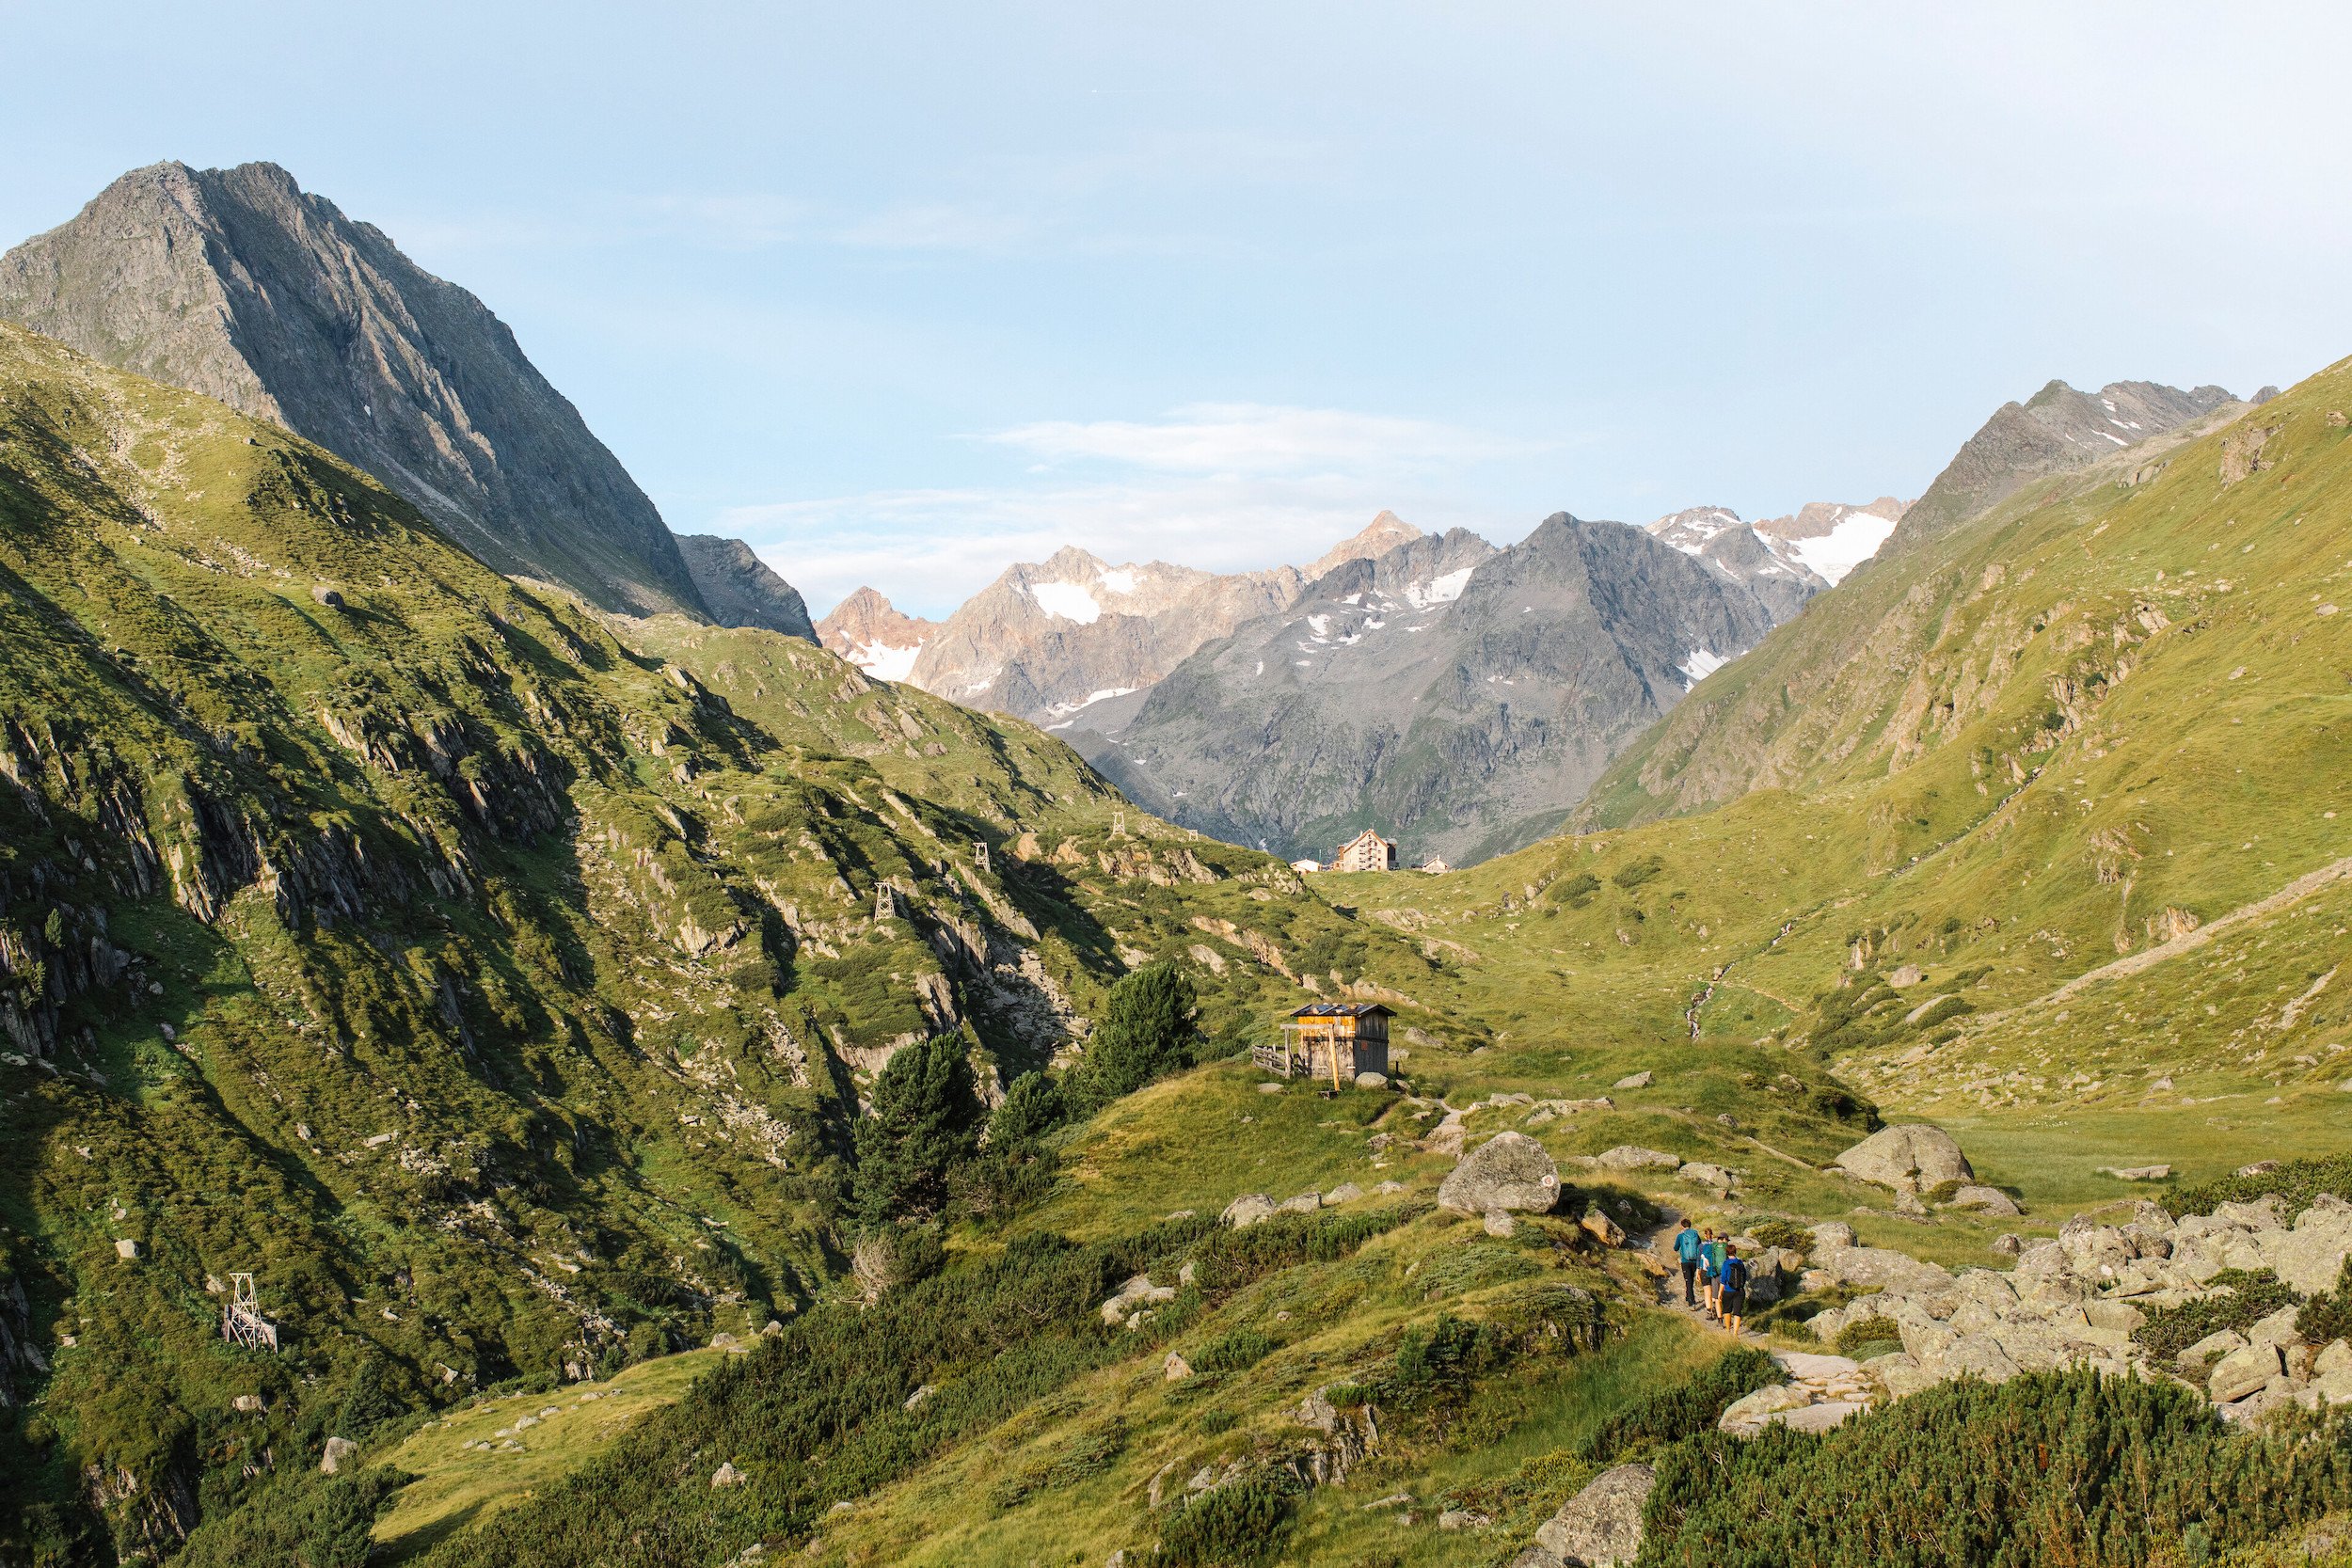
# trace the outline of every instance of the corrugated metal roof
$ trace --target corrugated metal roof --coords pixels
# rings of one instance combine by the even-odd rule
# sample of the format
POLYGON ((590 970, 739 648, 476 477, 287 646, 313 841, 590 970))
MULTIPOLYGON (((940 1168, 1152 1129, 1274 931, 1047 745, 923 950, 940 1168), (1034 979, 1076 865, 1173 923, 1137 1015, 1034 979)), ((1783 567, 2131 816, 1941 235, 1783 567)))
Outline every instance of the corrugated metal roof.
POLYGON ((1291 1016, 1296 1018, 1346 1017, 1361 1017, 1379 1014, 1394 1017, 1393 1010, 1378 1003, 1340 1004, 1336 1003, 1313 1003, 1295 1009, 1291 1016))

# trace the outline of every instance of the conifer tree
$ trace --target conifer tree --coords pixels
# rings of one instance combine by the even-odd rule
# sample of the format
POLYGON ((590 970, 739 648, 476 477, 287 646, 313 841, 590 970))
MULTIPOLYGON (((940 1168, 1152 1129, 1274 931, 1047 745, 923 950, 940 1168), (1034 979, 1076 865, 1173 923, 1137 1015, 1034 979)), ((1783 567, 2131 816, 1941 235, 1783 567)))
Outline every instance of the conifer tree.
POLYGON ((948 1195, 947 1177, 953 1166, 974 1154, 981 1111, 961 1037, 939 1035, 898 1051, 877 1075, 872 1091, 872 1114, 857 1123, 855 1196, 859 1217, 869 1227, 938 1213, 948 1195))
POLYGON ((1087 1074, 1091 1097, 1098 1103, 1129 1093, 1166 1072, 1190 1065, 1199 1037, 1197 997, 1190 980, 1172 963, 1159 962, 1132 973, 1113 986, 1089 1047, 1087 1074))

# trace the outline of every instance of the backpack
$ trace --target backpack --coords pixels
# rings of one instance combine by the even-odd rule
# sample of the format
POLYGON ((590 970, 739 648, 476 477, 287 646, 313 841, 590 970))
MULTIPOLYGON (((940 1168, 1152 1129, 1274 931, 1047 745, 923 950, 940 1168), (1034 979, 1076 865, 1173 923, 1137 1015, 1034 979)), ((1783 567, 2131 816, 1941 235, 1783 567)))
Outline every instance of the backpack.
POLYGON ((1721 1272, 1721 1278, 1724 1288, 1729 1291, 1743 1291, 1748 1284, 1748 1267, 1744 1259, 1733 1257, 1725 1259, 1721 1272))
POLYGON ((1703 1250, 1704 1243, 1696 1230, 1686 1228, 1677 1236, 1677 1252, 1681 1260, 1686 1262, 1697 1260, 1703 1250))

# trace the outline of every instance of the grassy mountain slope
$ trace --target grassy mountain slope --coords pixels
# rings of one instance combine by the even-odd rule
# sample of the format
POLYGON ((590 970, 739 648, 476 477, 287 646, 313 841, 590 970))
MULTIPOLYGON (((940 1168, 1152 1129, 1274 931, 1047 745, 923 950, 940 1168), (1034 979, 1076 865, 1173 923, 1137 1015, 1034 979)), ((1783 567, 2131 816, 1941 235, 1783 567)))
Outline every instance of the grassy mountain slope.
MULTIPOLYGON (((1142 821, 1058 742, 866 677, 798 639, 656 621, 638 650, 567 602, 534 596, 454 548, 404 502, 318 449, 206 400, 109 371, 12 327, 0 344, 0 1026, 7 1034, 0 1354, 17 1413, 7 1466, 8 1550, 156 1556, 280 1470, 314 1465, 321 1442, 515 1378, 574 1378, 805 1308, 842 1265, 835 1216, 857 1087, 898 1044, 941 1030, 963 1033, 986 1085, 1079 1040, 1104 985, 1133 961, 1186 946, 1196 908, 1310 945, 1345 925, 1276 863, 1142 821), (250 1269, 286 1345, 273 1357, 221 1342, 219 1284, 250 1269)), ((1224 1028, 1265 1006, 1262 965, 1206 975, 1205 1011, 1224 1028)))

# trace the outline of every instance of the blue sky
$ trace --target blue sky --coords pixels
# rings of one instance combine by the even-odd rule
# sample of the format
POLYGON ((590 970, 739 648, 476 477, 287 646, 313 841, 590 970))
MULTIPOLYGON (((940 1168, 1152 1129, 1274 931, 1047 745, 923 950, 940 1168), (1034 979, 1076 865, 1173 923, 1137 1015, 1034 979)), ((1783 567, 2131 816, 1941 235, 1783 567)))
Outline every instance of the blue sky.
POLYGON ((675 530, 742 534, 823 609, 861 580, 932 613, 1058 544, 1227 569, 1309 559, 1385 505, 1423 528, 1463 524, 1508 541, 1555 509, 1637 521, 1699 502, 1765 516, 1808 500, 1915 493, 1992 408, 2051 379, 2287 384, 2352 350, 2352 103, 2340 88, 2352 19, 2342 8, 2166 4, 1961 7, 1435 5, 634 7, 29 6, 0 0, 11 89, 0 102, 0 240, 54 226, 122 169, 169 157, 205 166, 267 157, 485 300, 652 494, 675 530))

